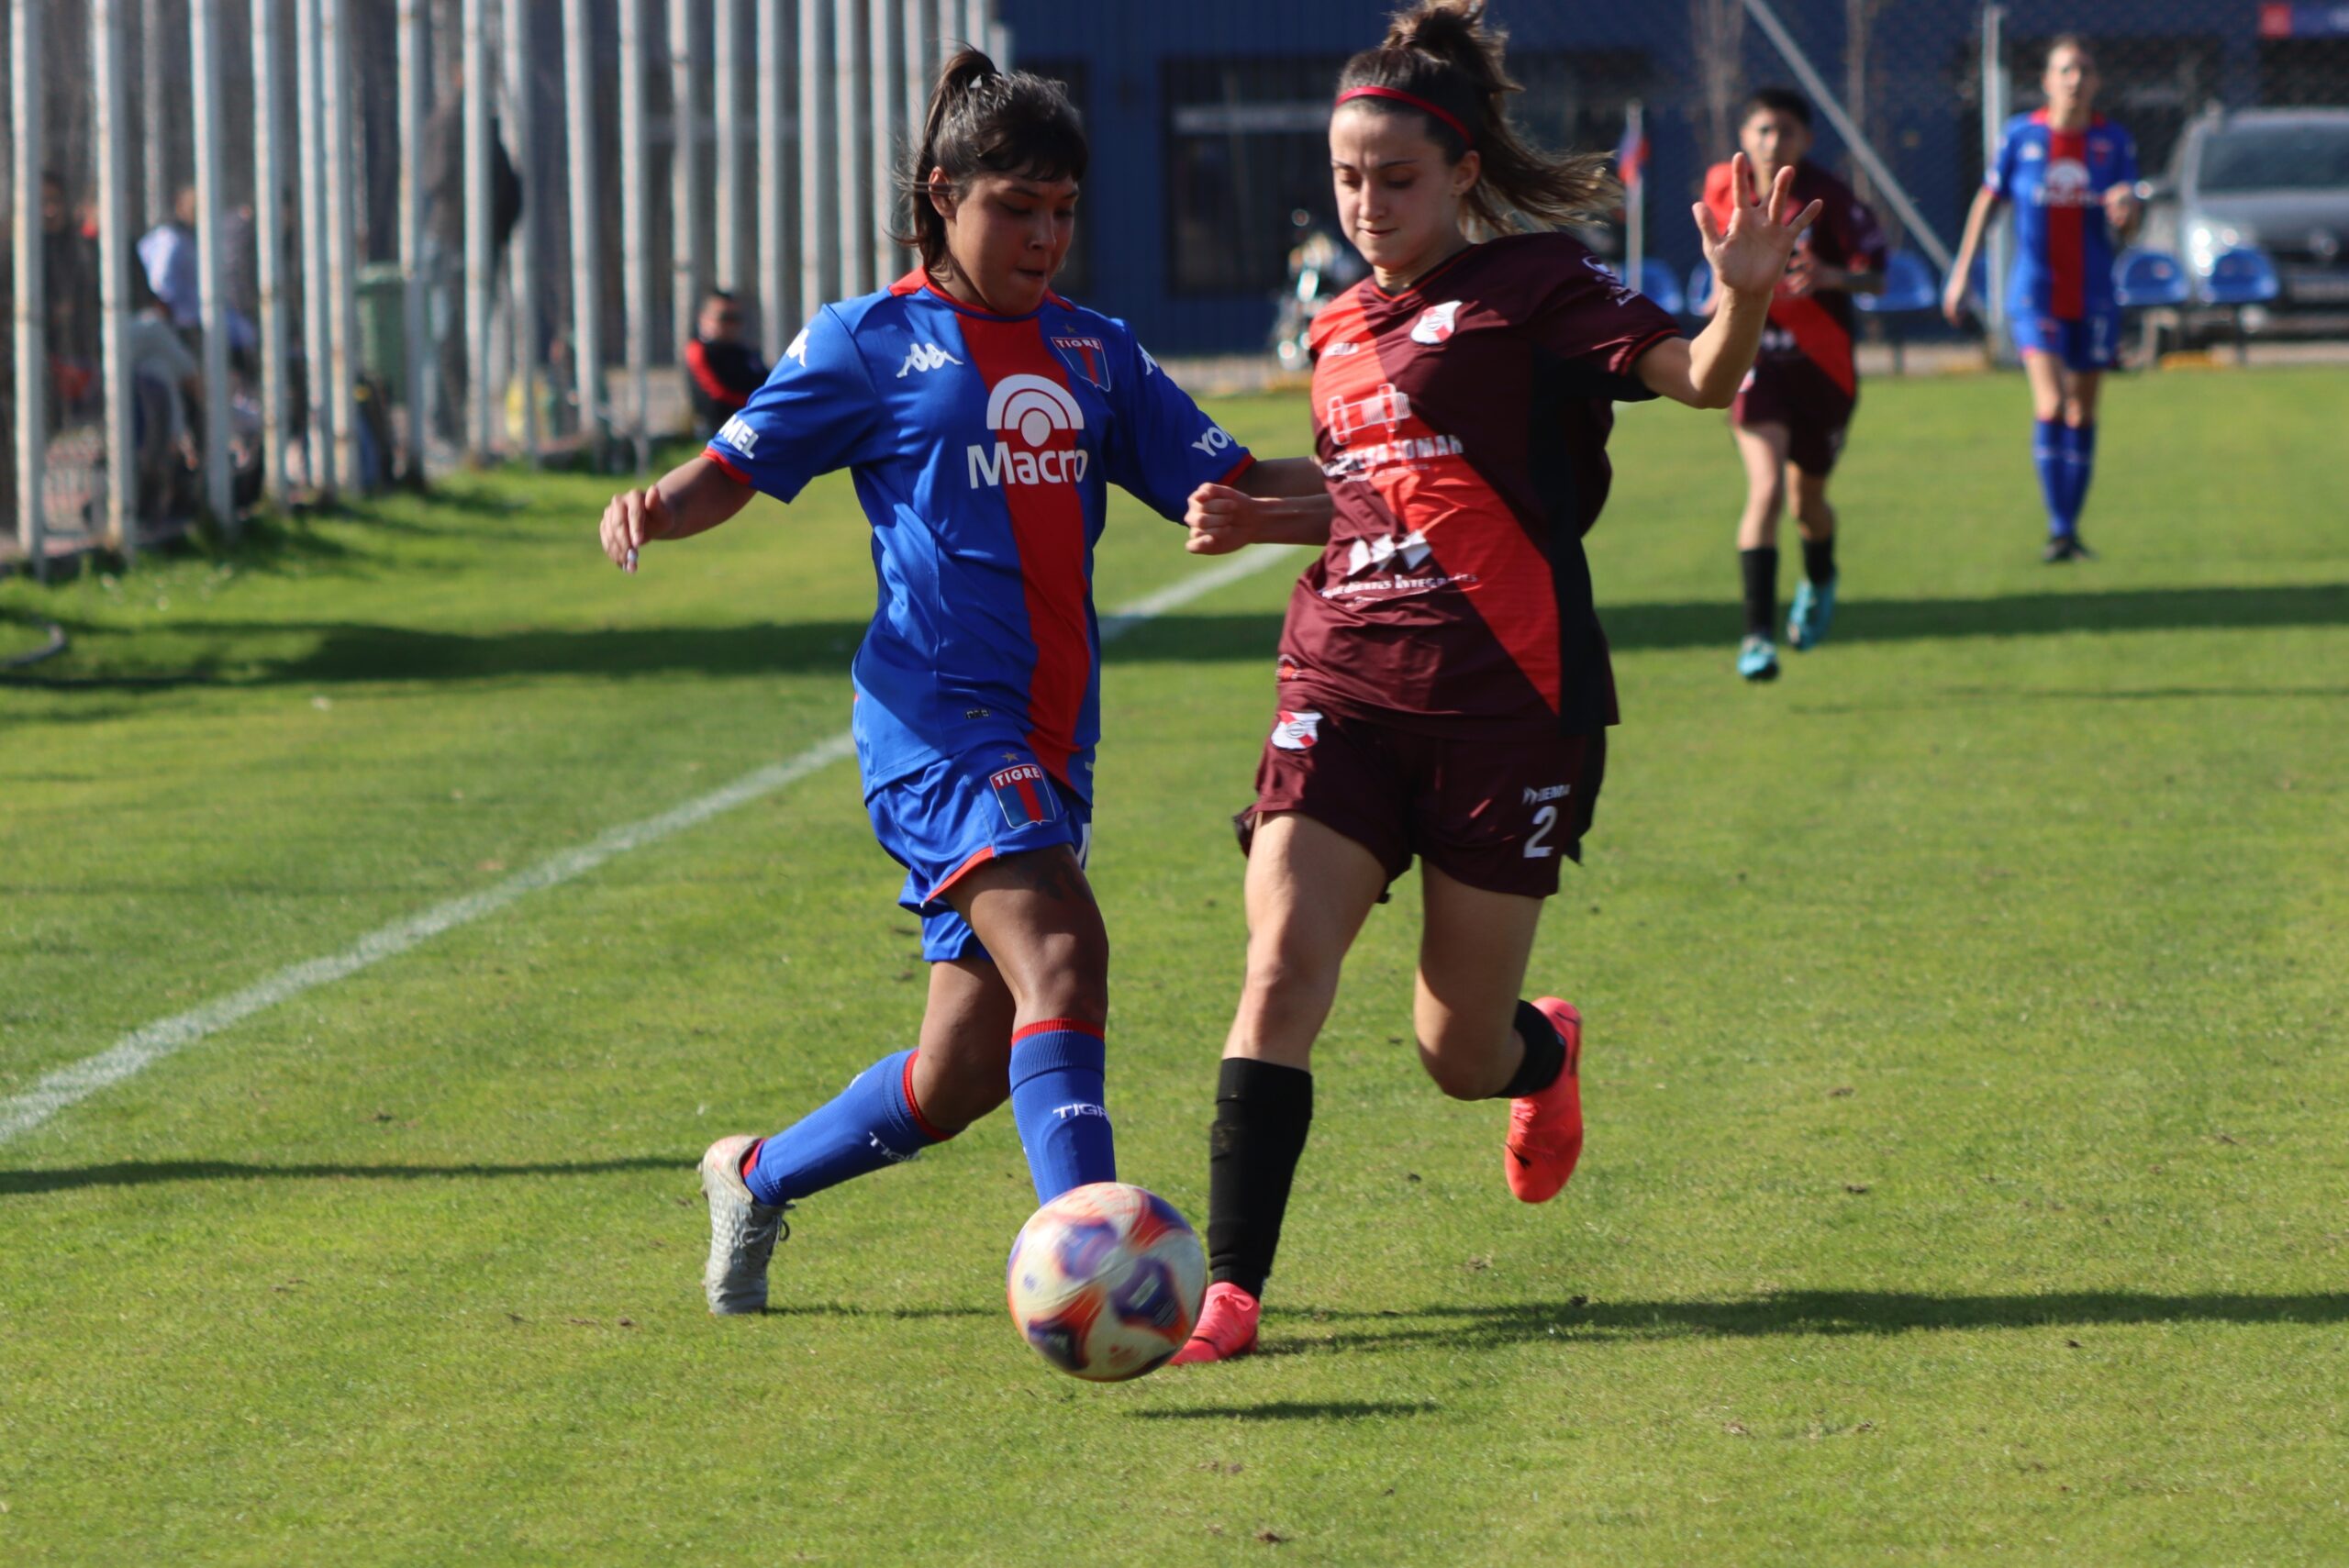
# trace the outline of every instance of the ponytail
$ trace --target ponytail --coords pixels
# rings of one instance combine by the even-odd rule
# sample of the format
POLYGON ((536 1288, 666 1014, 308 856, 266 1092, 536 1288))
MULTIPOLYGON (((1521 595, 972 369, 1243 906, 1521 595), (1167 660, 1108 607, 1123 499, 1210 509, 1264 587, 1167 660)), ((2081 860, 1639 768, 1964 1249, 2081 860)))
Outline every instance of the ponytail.
POLYGON ((1349 59, 1339 79, 1339 98, 1375 113, 1417 113, 1449 162, 1456 164, 1472 149, 1480 155, 1481 175, 1462 199, 1475 225, 1489 233, 1518 228, 1520 217, 1551 227, 1589 217, 1613 206, 1619 190, 1601 155, 1549 152, 1527 141, 1508 116, 1506 97, 1523 89, 1505 71, 1505 33, 1486 24, 1484 0, 1424 0, 1393 17, 1382 45, 1349 59))
POLYGON ((1089 160, 1089 146, 1080 117, 1060 83, 1025 72, 1004 73, 984 52, 966 47, 949 59, 940 72, 924 117, 918 147, 899 175, 905 230, 892 238, 919 251, 924 267, 934 275, 952 266, 944 218, 931 204, 930 183, 933 171, 942 171, 959 197, 975 175, 989 172, 1041 180, 1083 180, 1089 160))

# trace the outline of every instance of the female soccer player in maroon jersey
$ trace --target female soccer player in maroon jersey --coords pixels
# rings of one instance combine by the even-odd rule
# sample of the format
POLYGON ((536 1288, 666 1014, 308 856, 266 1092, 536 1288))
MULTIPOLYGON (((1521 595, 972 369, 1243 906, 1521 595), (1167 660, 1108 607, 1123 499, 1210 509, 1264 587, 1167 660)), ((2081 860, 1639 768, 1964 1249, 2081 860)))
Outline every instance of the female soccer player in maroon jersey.
POLYGON ((1790 169, 1762 202, 1741 153, 1728 228, 1695 208, 1721 306, 1694 341, 1564 233, 1507 233, 1516 214, 1551 225, 1601 208, 1609 195, 1601 161, 1531 148, 1508 120, 1501 39, 1483 26, 1481 4, 1420 4, 1344 68, 1329 133, 1340 223, 1374 271, 1315 320, 1313 406, 1329 502, 1264 502, 1211 484, 1193 495, 1191 548, 1208 554, 1274 539, 1325 545, 1294 593, 1280 646, 1277 713, 1241 829, 1247 848, 1248 976, 1223 1055, 1210 1147, 1210 1290, 1199 1329, 1177 1361, 1219 1361, 1253 1348, 1261 1295, 1311 1115, 1310 1050, 1333 999, 1343 958, 1372 906, 1416 854, 1423 863, 1424 926, 1413 1014, 1423 1067, 1449 1096, 1512 1101, 1504 1167, 1520 1199, 1546 1201, 1568 1178, 1582 1146, 1578 1013, 1564 1001, 1519 999, 1541 909, 1589 824, 1615 697, 1580 539, 1605 502, 1612 402, 1662 395, 1696 407, 1727 408, 1753 361, 1774 292, 1817 205, 1790 217, 1790 169))

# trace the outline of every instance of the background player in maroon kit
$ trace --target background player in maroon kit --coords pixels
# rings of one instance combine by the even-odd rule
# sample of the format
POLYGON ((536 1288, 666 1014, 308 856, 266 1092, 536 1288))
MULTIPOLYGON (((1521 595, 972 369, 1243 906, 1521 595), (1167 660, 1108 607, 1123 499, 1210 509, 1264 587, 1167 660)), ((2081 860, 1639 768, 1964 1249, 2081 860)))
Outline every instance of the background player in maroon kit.
POLYGON ((1762 205, 1741 154, 1741 192, 1725 230, 1701 205, 1694 210, 1723 305, 1696 341, 1564 233, 1500 233, 1517 213, 1552 225, 1609 205, 1603 161, 1530 148, 1508 121, 1501 39, 1481 26, 1482 5, 1419 5, 1344 69, 1329 133, 1340 223, 1374 272, 1315 318, 1314 414, 1328 500, 1264 502, 1211 484, 1192 498, 1193 550, 1208 554, 1271 539, 1325 545, 1294 591, 1280 646, 1278 709, 1241 829, 1247 846, 1248 974, 1221 1066, 1210 1147, 1209 1291, 1198 1332, 1176 1360, 1219 1361, 1253 1347, 1261 1293, 1311 1116, 1310 1053, 1353 940, 1388 884, 1420 858, 1425 917, 1413 1014, 1423 1067, 1450 1096, 1512 1101, 1503 1168, 1520 1199, 1542 1202, 1564 1186, 1582 1147, 1578 1012, 1559 999, 1520 1000, 1541 909, 1589 824, 1615 694, 1580 539, 1605 503, 1612 401, 1664 395, 1695 406, 1726 408, 1753 360, 1775 288, 1815 206, 1791 219, 1790 171, 1762 205))
MULTIPOLYGON (((1820 203, 1821 216, 1801 240, 1775 300, 1754 367, 1732 408, 1731 425, 1749 483, 1738 539, 1746 617, 1737 669, 1748 681, 1775 679, 1779 668, 1773 645, 1780 516, 1790 490, 1803 542, 1804 575, 1787 625, 1787 639, 1798 651, 1815 647, 1827 633, 1835 606, 1835 514, 1825 492, 1857 400, 1852 294, 1879 288, 1886 248, 1876 218, 1845 184, 1805 158, 1813 138, 1809 102, 1789 89, 1765 86, 1749 96, 1741 117, 1740 144, 1761 185, 1772 185, 1781 169, 1792 171, 1794 200, 1820 203)), ((1709 170, 1704 196, 1717 221, 1726 225, 1735 195, 1730 162, 1709 170)))

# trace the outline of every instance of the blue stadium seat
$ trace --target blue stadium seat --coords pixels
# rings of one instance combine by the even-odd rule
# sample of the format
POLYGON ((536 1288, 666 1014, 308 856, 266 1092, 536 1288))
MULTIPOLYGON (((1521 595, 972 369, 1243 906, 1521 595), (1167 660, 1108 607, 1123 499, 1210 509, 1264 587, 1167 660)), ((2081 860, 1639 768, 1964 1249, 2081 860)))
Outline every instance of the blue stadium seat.
POLYGON ((1896 250, 1887 258, 1882 292, 1873 295, 1854 295, 1854 303, 1860 312, 1887 318, 1887 331, 1893 350, 1895 375, 1904 370, 1904 343, 1897 323, 1899 315, 1935 310, 1940 299, 1940 282, 1928 261, 1912 251, 1896 250))
POLYGON ((1685 295, 1688 315, 1706 315, 1711 301, 1714 284, 1714 276, 1709 263, 1700 261, 1690 272, 1685 295))
POLYGON ((2186 272, 2176 257, 2165 251, 2131 248, 2115 260, 2113 283, 2115 302, 2124 309, 2167 308, 2188 304, 2191 292, 2186 272))
POLYGON ((1686 313, 1687 302, 1680 286, 1667 263, 1654 257, 1642 259, 1633 287, 1664 310, 1676 316, 1686 313))
POLYGON ((2272 261, 2264 251, 2246 246, 2223 250, 2213 261, 2209 274, 2201 280, 2202 297, 2210 304, 2237 308, 2273 301, 2280 292, 2280 281, 2272 261))

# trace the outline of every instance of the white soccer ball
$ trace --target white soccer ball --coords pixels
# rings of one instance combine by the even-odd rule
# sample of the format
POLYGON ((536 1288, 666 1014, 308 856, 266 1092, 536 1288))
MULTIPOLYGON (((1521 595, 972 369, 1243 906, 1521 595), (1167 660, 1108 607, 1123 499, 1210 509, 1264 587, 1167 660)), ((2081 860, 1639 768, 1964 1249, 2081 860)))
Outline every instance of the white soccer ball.
POLYGON ((1184 1345, 1196 1325, 1205 1286, 1206 1262, 1198 1237, 1174 1207, 1144 1188, 1101 1182, 1073 1189, 1040 1208, 1023 1227, 1012 1248, 1008 1269, 1008 1300, 1013 1321, 1029 1344, 1053 1367, 1089 1381, 1119 1381, 1138 1377, 1161 1365, 1184 1345))

